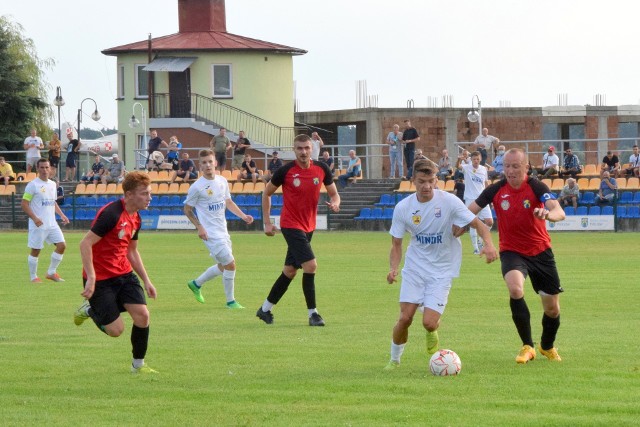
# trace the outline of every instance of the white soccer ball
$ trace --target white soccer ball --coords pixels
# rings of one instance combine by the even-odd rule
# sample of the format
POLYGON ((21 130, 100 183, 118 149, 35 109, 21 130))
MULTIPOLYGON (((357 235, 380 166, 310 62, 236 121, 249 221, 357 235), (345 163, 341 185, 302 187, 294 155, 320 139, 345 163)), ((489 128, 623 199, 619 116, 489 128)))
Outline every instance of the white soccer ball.
POLYGON ((446 349, 442 349, 433 354, 430 359, 429 366, 431 373, 436 376, 446 376, 457 375, 460 371, 462 366, 460 358, 454 351, 446 349))

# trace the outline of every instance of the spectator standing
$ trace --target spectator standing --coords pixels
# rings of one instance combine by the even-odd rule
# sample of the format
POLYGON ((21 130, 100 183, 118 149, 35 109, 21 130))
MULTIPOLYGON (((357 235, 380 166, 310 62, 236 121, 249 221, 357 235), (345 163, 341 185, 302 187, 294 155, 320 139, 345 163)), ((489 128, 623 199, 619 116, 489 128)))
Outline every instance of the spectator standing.
POLYGON ((58 169, 60 160, 61 150, 61 142, 57 133, 54 132, 51 140, 48 144, 48 155, 50 166, 51 177, 58 177, 58 169))
POLYGON ((85 182, 100 181, 102 176, 104 173, 104 164, 102 163, 99 155, 96 155, 94 162, 91 166, 91 169, 84 174, 81 178, 81 181, 85 182))
POLYGON ((616 153, 612 153, 612 151, 608 151, 606 155, 603 157, 600 174, 602 179, 604 176, 604 172, 607 171, 615 178, 619 177, 620 168, 619 159, 616 153))
POLYGON ((386 278, 389 284, 396 282, 402 257, 403 237, 408 233, 411 239, 406 251, 399 298, 400 316, 393 329, 391 347, 391 358, 384 370, 398 369, 405 345, 408 340, 408 332, 414 316, 419 307, 423 307, 422 324, 426 330, 426 342, 427 358, 439 349, 438 327, 446 306, 453 279, 459 276, 462 259, 462 245, 459 238, 454 235, 453 230, 469 226, 477 230, 487 243, 482 251, 488 263, 497 259, 497 253, 491 239, 490 230, 453 195, 436 189, 437 179, 436 171, 427 161, 419 160, 414 163, 414 181, 416 192, 398 203, 395 207, 390 231, 392 242, 389 258, 390 270, 386 278))
POLYGON ((543 161, 542 170, 543 178, 547 178, 558 173, 559 169, 559 157, 555 153, 555 146, 550 146, 547 152, 543 157, 543 161))
POLYGON ((43 140, 37 135, 36 129, 31 128, 31 134, 24 141, 24 148, 26 151, 26 172, 29 173, 34 169, 36 169, 36 165, 41 156, 40 150, 44 148, 43 140))
POLYGON ((329 151, 328 150, 324 150, 322 154, 322 156, 319 161, 327 165, 332 174, 332 176, 335 175, 335 164, 334 160, 330 155, 329 151))
POLYGON ((212 150, 200 150, 199 155, 199 163, 202 176, 190 186, 184 206, 184 213, 197 229, 198 237, 203 241, 215 263, 194 280, 188 282, 188 287, 193 293, 197 301, 201 303, 205 301, 200 288, 207 282, 218 276, 222 276, 227 308, 232 309, 243 309, 244 307, 236 301, 234 293, 236 266, 229 234, 225 217, 226 208, 250 225, 253 221, 253 217, 245 213, 232 201, 227 180, 221 176, 216 176, 216 159, 212 150))
POLYGON ((342 188, 346 187, 349 178, 356 177, 360 176, 361 170, 361 159, 356 156, 355 150, 349 150, 349 160, 348 167, 345 174, 343 174, 338 177, 338 181, 341 187, 342 188))
POLYGON ((324 145, 324 143, 322 139, 317 132, 313 132, 311 137, 312 149, 311 158, 314 162, 319 160, 320 151, 324 145))
POLYGON ((602 178, 600 184, 598 195, 597 204, 609 204, 613 203, 616 195, 617 189, 617 183, 615 178, 611 177, 609 171, 604 170, 602 178))
POLYGON ((244 160, 244 156, 247 148, 250 148, 251 144, 249 140, 245 136, 244 131, 239 131, 239 136, 237 140, 233 145, 233 152, 232 169, 242 169, 242 164, 244 160))
POLYGON ((119 337, 124 331, 125 325, 120 312, 128 311, 133 323, 131 333, 132 357, 131 374, 157 374, 144 361, 148 346, 150 318, 144 291, 154 300, 158 294, 147 273, 138 249, 138 236, 141 226, 140 210, 147 209, 151 200, 151 182, 149 176, 143 172, 135 171, 127 175, 122 185, 124 197, 108 204, 99 210, 89 230, 80 243, 80 251, 82 260, 84 289, 81 295, 87 300, 74 312, 74 323, 79 327, 86 319, 91 318, 99 329, 110 337, 119 337), (145 289, 139 284, 141 279, 145 289))
POLYGON ((483 128, 480 135, 478 135, 474 141, 473 146, 473 150, 480 152, 481 156, 481 160, 480 164, 485 167, 488 156, 488 152, 491 148, 495 149, 500 142, 499 138, 488 134, 488 128, 483 128))
POLYGON ((64 282, 57 272, 57 268, 61 262, 66 248, 65 240, 59 225, 56 221, 55 214, 59 215, 63 224, 68 224, 69 221, 56 202, 57 196, 57 187, 55 182, 49 180, 50 172, 50 167, 48 159, 39 159, 36 164, 38 176, 27 184, 21 203, 21 208, 29 218, 28 245, 30 252, 27 260, 31 283, 43 283, 37 274, 39 255, 45 243, 55 244, 55 249, 51 256, 50 264, 47 271, 46 278, 55 282, 64 282))
POLYGON ((633 148, 633 152, 629 158, 629 168, 626 169, 626 174, 633 176, 638 177, 640 176, 640 155, 638 146, 634 144, 633 148))
MULTIPOLYGON (((465 164, 470 165, 471 163, 471 159, 469 151, 465 149, 464 148, 458 157, 459 158, 461 158, 460 164, 463 165, 465 164)), ((456 165, 456 169, 454 172, 454 179, 458 180, 459 179, 464 179, 464 174, 463 174, 461 169, 457 166, 456 165)))
POLYGON ((148 142, 147 151, 147 159, 148 157, 147 166, 147 170, 153 170, 154 167, 159 169, 156 163, 153 156, 154 152, 159 151, 161 147, 167 148, 168 144, 162 139, 158 135, 157 130, 151 130, 150 134, 151 138, 148 142))
POLYGON ((275 320, 271 310, 285 294, 298 269, 303 269, 302 288, 307 307, 310 326, 324 326, 325 322, 317 311, 315 289, 315 277, 317 262, 310 243, 316 226, 317 209, 322 183, 326 188, 329 200, 326 204, 329 210, 336 213, 340 211, 340 198, 330 172, 323 163, 310 161, 312 146, 311 139, 306 135, 298 135, 294 140, 295 160, 278 169, 262 194, 262 211, 264 222, 264 231, 267 236, 274 236, 277 229, 271 221, 271 197, 281 185, 283 193, 283 205, 280 221, 281 230, 288 247, 282 272, 273 285, 267 298, 255 315, 269 325, 275 320))
POLYGON ((412 176, 413 165, 414 161, 415 149, 415 143, 420 141, 420 137, 416 129, 412 127, 410 120, 404 120, 405 129, 403 132, 402 140, 404 141, 404 151, 403 153, 407 168, 407 172, 406 179, 410 180, 412 176))
POLYGON ((77 158, 79 150, 81 145, 80 141, 76 138, 74 138, 73 131, 70 127, 67 131, 67 137, 69 141, 67 148, 67 155, 65 163, 65 181, 74 181, 76 174, 77 162, 77 158))
POLYGON ((438 163, 438 178, 446 181, 447 177, 453 176, 453 166, 450 159, 448 155, 448 150, 443 148, 442 152, 442 156, 438 163))
POLYGON ((390 178, 396 178, 396 169, 397 171, 397 177, 403 177, 402 148, 402 134, 399 130, 399 125, 394 124, 393 129, 388 135, 385 142, 389 145, 390 171, 390 178))
POLYGON ((503 166, 505 150, 505 146, 501 145, 498 148, 496 156, 492 162, 493 170, 488 171, 488 178, 491 179, 499 178, 500 179, 504 178, 504 168, 503 166))
POLYGON ((226 169, 226 162, 227 158, 226 155, 227 151, 231 148, 231 143, 229 139, 226 135, 226 128, 220 128, 218 135, 214 136, 210 142, 210 146, 215 155, 218 169, 221 172, 226 169))
POLYGON ((15 180, 15 175, 12 168, 11 164, 5 161, 4 157, 0 156, 0 178, 4 183, 5 186, 9 184, 9 182, 15 180))
POLYGON ((565 155, 562 169, 559 174, 560 179, 561 178, 568 175, 575 179, 577 175, 581 173, 582 170, 580 164, 578 157, 572 153, 572 148, 567 148, 565 151, 565 155))
POLYGON ((498 225, 500 258, 502 266, 502 275, 509 292, 512 318, 523 345, 515 359, 518 364, 524 364, 536 357, 531 330, 530 312, 524 298, 524 281, 529 275, 534 290, 540 297, 544 313, 542 319, 542 334, 538 349, 543 356, 552 361, 562 361, 554 344, 560 324, 560 313, 559 294, 564 291, 561 286, 549 235, 546 229, 546 220, 553 222, 564 220, 565 214, 555 197, 543 182, 527 177, 528 162, 524 151, 520 149, 509 149, 505 155, 504 163, 506 179, 494 183, 484 190, 477 200, 470 205, 469 209, 476 214, 491 203, 495 206, 498 225))
MULTIPOLYGON (((462 157, 458 158, 457 168, 462 170, 464 177, 465 187, 464 198, 466 206, 470 206, 486 187, 489 183, 488 178, 487 168, 480 164, 481 160, 481 154, 476 151, 471 154, 471 165, 462 164, 462 157)), ((477 233, 475 229, 470 229, 470 236, 475 255, 480 255, 483 243, 482 239, 478 239, 477 233)), ((489 207, 486 207, 478 213, 478 218, 484 222, 490 229, 493 224, 493 218, 489 207)))
POLYGON ((251 158, 251 155, 247 153, 244 156, 244 160, 241 165, 241 175, 240 173, 241 178, 246 180, 251 179, 254 184, 256 183, 259 178, 259 175, 256 164, 251 158))
POLYGON ((177 177, 182 177, 183 181, 188 183, 190 180, 194 180, 198 178, 198 175, 196 171, 196 167, 194 162, 189 158, 188 152, 182 152, 182 158, 180 162, 178 170, 174 171, 170 183, 173 183, 177 177))
POLYGON ((118 183, 123 182, 126 172, 124 164, 119 160, 119 156, 117 154, 113 154, 111 161, 111 165, 109 166, 108 171, 102 174, 101 179, 103 184, 112 183, 110 182, 118 183))
POLYGON ((166 157, 166 161, 170 164, 170 169, 174 171, 179 170, 180 153, 180 149, 182 149, 182 143, 178 139, 176 135, 170 137, 170 140, 168 146, 168 152, 166 157))
POLYGON ((262 177, 265 183, 269 182, 276 170, 283 166, 283 162, 279 157, 278 151, 274 151, 272 154, 272 158, 269 163, 265 172, 264 176, 262 177))
POLYGON ((561 191, 559 196, 559 200, 560 204, 564 207, 571 205, 576 209, 578 205, 579 191, 579 187, 576 182, 575 178, 568 178, 565 185, 561 191))

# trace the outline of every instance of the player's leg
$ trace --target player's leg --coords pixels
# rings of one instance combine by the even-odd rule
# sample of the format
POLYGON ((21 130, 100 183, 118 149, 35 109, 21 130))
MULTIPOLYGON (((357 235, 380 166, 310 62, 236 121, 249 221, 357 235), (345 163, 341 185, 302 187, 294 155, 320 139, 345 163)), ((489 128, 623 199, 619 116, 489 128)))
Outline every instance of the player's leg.
POLYGON ((562 361, 554 344, 560 324, 560 308, 559 297, 562 289, 553 254, 551 248, 536 256, 530 271, 530 276, 533 287, 540 296, 544 312, 542 319, 542 333, 540 343, 538 347, 541 354, 553 361, 562 361))
POLYGON ((41 279, 37 276, 38 258, 41 250, 44 246, 45 238, 43 227, 37 227, 28 231, 28 246, 30 250, 27 261, 28 261, 28 269, 31 282, 36 283, 41 283, 41 279))
POLYGON ((226 306, 230 309, 243 309, 244 307, 236 301, 234 292, 235 282, 236 267, 232 252, 231 251, 231 243, 230 241, 225 245, 225 249, 215 256, 223 265, 222 279, 226 298, 226 306))
POLYGON ((408 331, 416 311, 418 307, 418 303, 400 302, 400 314, 392 332, 392 339, 390 351, 390 359, 384 370, 392 370, 396 368, 400 365, 402 355, 406 344, 408 340, 408 331))
MULTIPOLYGON (((213 279, 218 276, 222 275, 224 270, 223 265, 216 256, 223 250, 223 246, 219 243, 209 240, 204 242, 205 246, 208 248, 210 256, 214 259, 215 264, 207 269, 195 279, 188 282, 187 284, 189 288, 193 293, 197 301, 201 303, 206 302, 201 292, 201 287, 208 281, 213 279)), ((233 260, 232 256, 230 260, 233 260)))
POLYGON ((133 355, 131 373, 156 373, 158 372, 148 367, 144 361, 148 347, 149 333, 150 317, 145 298, 144 292, 136 275, 131 273, 122 277, 121 281, 122 287, 118 295, 118 301, 122 306, 130 315, 133 322, 131 333, 132 357, 133 355))
POLYGON ((439 327, 441 317, 444 312, 448 301, 448 297, 452 283, 452 279, 430 279, 426 281, 426 285, 424 291, 423 308, 423 325, 426 330, 426 349, 429 356, 436 352, 439 348, 439 338, 437 330, 439 327))
POLYGON ((57 269, 61 262, 66 248, 66 244, 60 227, 57 225, 49 230, 46 240, 54 243, 55 249, 51 255, 50 264, 47 271, 46 278, 55 282, 64 282, 64 279, 57 273, 57 269))

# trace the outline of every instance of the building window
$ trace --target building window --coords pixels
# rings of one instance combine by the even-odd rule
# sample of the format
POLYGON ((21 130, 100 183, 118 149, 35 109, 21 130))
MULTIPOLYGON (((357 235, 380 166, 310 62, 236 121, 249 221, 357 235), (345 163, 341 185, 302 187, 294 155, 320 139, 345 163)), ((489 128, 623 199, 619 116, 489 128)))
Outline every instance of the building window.
POLYGON ((148 86, 148 72, 142 69, 148 64, 136 64, 135 67, 136 96, 136 98, 148 98, 149 93, 148 86))
POLYGON ((212 67, 213 93, 213 98, 230 98, 233 96, 232 85, 232 68, 231 64, 214 64, 212 67))
POLYGON ((124 99, 125 95, 124 84, 124 80, 125 76, 124 71, 124 65, 118 65, 117 83, 118 99, 124 99))

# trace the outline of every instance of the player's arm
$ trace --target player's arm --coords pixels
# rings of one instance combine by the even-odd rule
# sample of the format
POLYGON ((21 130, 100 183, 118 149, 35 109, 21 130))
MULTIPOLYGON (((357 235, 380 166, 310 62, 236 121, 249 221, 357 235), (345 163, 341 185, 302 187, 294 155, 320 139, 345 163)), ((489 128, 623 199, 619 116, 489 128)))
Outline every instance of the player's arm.
POLYGON ((54 204, 55 210, 55 212, 59 215, 61 219, 63 224, 67 224, 69 223, 69 219, 68 218, 63 212, 56 201, 54 204))
POLYGON ((89 299, 93 295, 95 288, 95 283, 96 279, 95 270, 93 264, 93 253, 92 249, 95 244, 99 242, 102 238, 90 230, 85 236, 80 243, 80 252, 83 269, 87 277, 83 292, 81 294, 84 298, 89 299))
POLYGON ((262 207, 264 226, 264 231, 267 236, 274 236, 277 229, 271 222, 270 214, 271 208, 271 196, 274 194, 278 187, 277 187, 272 183, 273 179, 269 182, 266 185, 262 195, 262 207))
POLYGON ((156 297, 156 290, 147 274, 146 270, 143 263, 139 252, 137 248, 138 244, 138 239, 132 239, 129 243, 127 255, 127 258, 131 264, 133 269, 143 282, 144 283, 144 287, 149 297, 155 299, 156 297))
MULTIPOLYGON (((33 220, 34 224, 38 227, 40 227, 43 223, 43 221, 37 216, 35 214, 31 208, 30 203, 32 195, 29 194, 29 199, 22 198, 21 203, 21 207, 22 209, 29 218, 33 220)), ((26 197, 28 193, 25 193, 26 197)))
POLYGON ((475 228, 480 236, 484 240, 483 248, 480 253, 486 255, 486 262, 490 263, 496 260, 498 256, 495 246, 493 244, 490 229, 476 216, 469 225, 470 227, 475 228))
POLYGON ((188 204, 185 204, 183 211, 185 215, 196 228, 198 233, 198 237, 203 240, 207 240, 208 236, 206 231, 196 216, 193 210, 194 207, 188 204))
POLYGON ((229 198, 225 200, 226 208, 248 224, 250 224, 253 222, 254 218, 250 215, 245 214, 235 203, 231 198, 229 198))
POLYGON ((327 193, 329 197, 329 201, 325 203, 331 211, 336 213, 340 211, 340 207, 341 199, 336 187, 335 183, 332 182, 329 186, 325 186, 327 190, 327 193))
POLYGON ((387 276, 387 281, 390 285, 395 282, 398 275, 398 271, 399 267, 402 257, 402 243, 403 239, 401 238, 392 237, 392 243, 390 251, 389 260, 390 270, 387 276))
POLYGON ((556 222, 561 221, 565 219, 565 213, 560 204, 557 200, 553 199, 545 200, 544 208, 538 208, 534 209, 534 216, 539 219, 543 220, 547 220, 551 222, 556 222))

